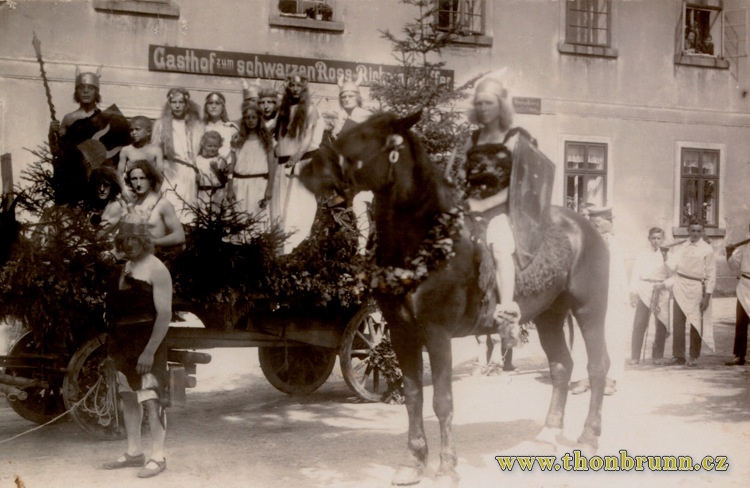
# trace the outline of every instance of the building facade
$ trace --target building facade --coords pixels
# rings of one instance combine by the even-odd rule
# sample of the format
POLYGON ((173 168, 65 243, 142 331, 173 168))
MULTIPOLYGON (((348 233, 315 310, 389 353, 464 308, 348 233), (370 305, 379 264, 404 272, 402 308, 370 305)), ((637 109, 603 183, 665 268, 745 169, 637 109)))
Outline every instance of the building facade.
MULTIPOLYGON (((748 0, 668 0, 650 1, 596 0, 436 0, 439 9, 433 22, 440 28, 459 27, 457 39, 443 54, 448 76, 460 83, 479 73, 507 68, 504 77, 517 110, 515 121, 538 139, 540 149, 557 164, 553 203, 575 207, 585 201, 614 206, 616 232, 630 259, 647 244, 647 230, 654 225, 664 228, 673 239, 685 238, 689 215, 703 216, 721 264, 723 245, 747 238, 750 198, 745 187, 750 180, 750 73, 747 58, 748 0)), ((399 31, 419 11, 396 0, 118 0, 0 0, 0 153, 12 154, 15 180, 33 158, 27 151, 45 140, 50 117, 31 40, 33 30, 39 37, 58 118, 77 107, 72 98, 76 65, 86 72, 102 66, 101 91, 103 108, 115 103, 126 116, 143 115, 158 117, 169 87, 186 86, 200 105, 209 91, 220 90, 227 96, 230 119, 239 118, 243 78, 271 86, 291 70, 302 70, 311 78, 315 101, 325 113, 338 110, 336 77, 360 70, 370 83, 395 63, 381 30, 399 31)), ((733 289, 735 281, 723 265, 721 289, 733 289)))

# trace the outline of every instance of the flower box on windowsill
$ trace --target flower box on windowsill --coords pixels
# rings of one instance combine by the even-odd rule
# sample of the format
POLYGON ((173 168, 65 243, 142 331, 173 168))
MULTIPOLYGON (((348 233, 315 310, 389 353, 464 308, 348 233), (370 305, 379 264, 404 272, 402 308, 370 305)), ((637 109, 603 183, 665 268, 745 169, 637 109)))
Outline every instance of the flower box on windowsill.
POLYGON ((683 53, 675 54, 674 63, 680 65, 712 68, 719 69, 729 69, 729 62, 725 59, 715 56, 699 53, 683 53))
POLYGON ((332 33, 344 33, 344 23, 333 21, 327 21, 311 19, 306 15, 302 13, 302 17, 297 17, 295 13, 294 17, 286 15, 273 15, 269 17, 269 24, 271 27, 294 28, 308 30, 315 30, 324 31, 332 33))

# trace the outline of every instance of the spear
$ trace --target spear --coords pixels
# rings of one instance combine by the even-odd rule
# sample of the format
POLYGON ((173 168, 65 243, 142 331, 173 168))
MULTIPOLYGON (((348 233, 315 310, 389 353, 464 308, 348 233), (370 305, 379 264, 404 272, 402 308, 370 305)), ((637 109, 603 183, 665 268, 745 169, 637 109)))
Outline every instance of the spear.
POLYGON ((47 77, 44 68, 42 56, 41 51, 41 43, 37 37, 34 30, 32 44, 35 50, 38 62, 39 62, 41 74, 45 89, 46 93, 47 100, 49 107, 52 121, 57 122, 54 105, 53 106, 51 93, 47 77))

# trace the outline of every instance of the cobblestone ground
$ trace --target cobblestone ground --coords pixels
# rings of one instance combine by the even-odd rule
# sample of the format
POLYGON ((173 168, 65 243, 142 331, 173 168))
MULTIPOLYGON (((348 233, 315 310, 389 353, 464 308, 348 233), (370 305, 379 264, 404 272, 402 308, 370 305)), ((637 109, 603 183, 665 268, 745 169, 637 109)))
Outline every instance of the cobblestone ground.
MULTIPOLYGON (((198 369, 198 387, 188 392, 188 406, 170 411, 167 444, 168 470, 153 481, 137 480, 136 470, 104 471, 98 466, 123 452, 125 443, 95 441, 71 422, 62 422, 0 446, 0 488, 13 487, 17 475, 27 488, 46 487, 142 486, 179 487, 386 487, 405 450, 407 421, 404 406, 360 403, 347 388, 337 368, 329 381, 317 392, 307 397, 291 397, 275 391, 261 375, 255 349, 212 350, 213 362, 198 369)), ((569 396, 563 439, 558 450, 532 442, 543 423, 551 392, 546 362, 534 333, 529 344, 515 352, 516 373, 492 377, 470 376, 470 361, 475 352, 474 338, 454 340, 454 433, 463 487, 532 486, 616 486, 663 487, 746 486, 750 475, 750 370, 746 367, 729 368, 722 364, 731 356, 735 299, 715 300, 717 350, 702 357, 698 368, 641 366, 628 366, 616 394, 605 399, 599 455, 617 455, 622 448, 630 455, 689 455, 698 461, 707 455, 728 457, 729 470, 724 472, 572 472, 501 471, 494 457, 498 455, 563 454, 573 449, 586 415, 590 395, 569 396)), ((432 388, 425 389, 425 423, 431 454, 427 478, 418 486, 430 486, 438 465, 439 427, 431 408, 432 388)), ((0 441, 34 427, 0 401, 0 441)))

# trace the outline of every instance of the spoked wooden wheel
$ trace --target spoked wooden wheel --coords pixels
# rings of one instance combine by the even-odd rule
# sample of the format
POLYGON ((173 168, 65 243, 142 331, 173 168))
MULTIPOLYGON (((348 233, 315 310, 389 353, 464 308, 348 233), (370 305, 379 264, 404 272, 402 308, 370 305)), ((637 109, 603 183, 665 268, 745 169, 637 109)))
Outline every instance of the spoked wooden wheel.
POLYGON ((106 377, 101 374, 99 366, 107 357, 106 346, 106 334, 101 334, 87 342, 75 352, 68 365, 68 373, 65 377, 63 384, 63 392, 65 407, 69 409, 73 408, 72 415, 78 425, 86 432, 102 440, 115 440, 124 438, 126 434, 122 412, 119 408, 119 404, 114 391, 110 391, 110 387, 106 381, 106 377))
POLYGON ((271 385, 280 391, 289 394, 308 394, 314 392, 328 379, 335 364, 336 354, 334 349, 310 345, 305 346, 275 347, 259 347, 258 351, 259 355, 260 365, 264 375, 271 385))
POLYGON ((373 300, 368 300, 350 321, 345 330, 340 349, 340 361, 343 377, 349 387, 363 400, 374 402, 382 401, 384 393, 388 390, 387 381, 379 368, 370 364, 370 352, 389 334, 386 323, 379 309, 373 300))
MULTIPOLYGON (((47 382, 47 387, 27 387, 22 390, 28 395, 26 400, 8 401, 9 406, 18 414, 25 419, 38 424, 47 423, 65 411, 62 395, 62 374, 51 373, 43 378, 35 378, 34 370, 23 368, 14 368, 8 367, 4 374, 30 379, 39 379, 47 382)), ((27 355, 38 354, 37 346, 34 342, 32 333, 28 332, 18 339, 9 351, 8 356, 21 358, 27 355)))

